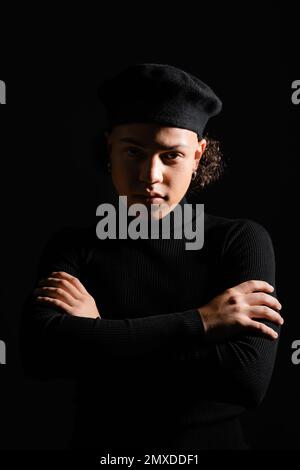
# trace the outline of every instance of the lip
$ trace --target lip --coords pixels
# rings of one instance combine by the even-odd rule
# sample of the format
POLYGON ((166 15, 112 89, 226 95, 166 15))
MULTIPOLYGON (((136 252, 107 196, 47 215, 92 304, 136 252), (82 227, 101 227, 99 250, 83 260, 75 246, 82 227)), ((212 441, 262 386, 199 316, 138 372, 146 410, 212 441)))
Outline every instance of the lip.
POLYGON ((145 194, 143 193, 139 194, 135 194, 135 196, 142 197, 146 199, 152 200, 153 199, 166 199, 164 198, 166 197, 159 193, 152 192, 150 193, 145 194))

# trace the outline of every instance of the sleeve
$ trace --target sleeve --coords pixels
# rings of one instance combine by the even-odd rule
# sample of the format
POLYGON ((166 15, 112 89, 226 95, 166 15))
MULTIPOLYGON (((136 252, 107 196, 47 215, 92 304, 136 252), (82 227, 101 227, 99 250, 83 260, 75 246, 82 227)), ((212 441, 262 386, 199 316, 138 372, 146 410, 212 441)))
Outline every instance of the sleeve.
MULTIPOLYGON (((168 359, 181 350, 187 342, 196 341, 205 336, 203 324, 197 310, 189 310, 181 312, 167 313, 144 317, 120 320, 83 318, 70 316, 58 308, 37 303, 31 292, 25 303, 22 316, 21 343, 23 363, 25 370, 31 375, 43 377, 54 376, 73 376, 84 371, 94 370, 106 362, 151 359, 168 359)), ((53 271, 64 271, 81 279, 81 270, 83 255, 80 245, 69 230, 65 230, 53 236, 46 246, 41 258, 36 281, 47 276, 53 271)))
MULTIPOLYGON (((247 333, 235 337, 231 340, 204 345, 200 341, 196 347, 192 346, 187 355, 182 359, 193 361, 193 374, 198 370, 207 395, 221 402, 231 402, 247 408, 257 406, 261 403, 268 389, 273 372, 278 344, 278 340, 272 340, 257 334, 247 333)), ((228 233, 226 237, 220 262, 220 293, 229 288, 249 280, 264 280, 274 286, 273 296, 277 297, 275 281, 275 257, 273 245, 269 234, 263 226, 251 220, 245 219, 239 219, 228 233)), ((258 320, 273 328, 279 335, 281 327, 268 320, 258 320)))

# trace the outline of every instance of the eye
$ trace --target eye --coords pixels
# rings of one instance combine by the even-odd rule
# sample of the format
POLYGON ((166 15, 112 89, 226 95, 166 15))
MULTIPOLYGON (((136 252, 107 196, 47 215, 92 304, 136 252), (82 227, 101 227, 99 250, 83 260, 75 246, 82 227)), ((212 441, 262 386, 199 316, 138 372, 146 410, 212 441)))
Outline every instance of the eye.
POLYGON ((139 148, 135 147, 129 147, 125 149, 126 156, 127 155, 131 157, 134 157, 140 154, 141 150, 139 148))
POLYGON ((171 152, 163 154, 163 158, 166 158, 168 160, 174 160, 181 157, 181 155, 179 153, 175 152, 171 152))

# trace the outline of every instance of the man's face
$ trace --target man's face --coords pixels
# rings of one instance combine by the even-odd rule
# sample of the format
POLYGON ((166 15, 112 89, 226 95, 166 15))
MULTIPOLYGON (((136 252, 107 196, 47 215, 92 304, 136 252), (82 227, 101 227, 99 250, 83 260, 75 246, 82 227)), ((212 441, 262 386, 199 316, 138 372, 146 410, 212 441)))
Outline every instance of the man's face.
POLYGON ((192 173, 197 167, 207 144, 203 138, 199 143, 196 132, 185 129, 170 127, 164 127, 154 124, 137 123, 139 124, 117 125, 107 137, 110 158, 113 183, 118 194, 127 196, 128 207, 135 203, 141 203, 150 208, 151 204, 160 205, 163 216, 172 210, 184 196, 190 184, 192 173))

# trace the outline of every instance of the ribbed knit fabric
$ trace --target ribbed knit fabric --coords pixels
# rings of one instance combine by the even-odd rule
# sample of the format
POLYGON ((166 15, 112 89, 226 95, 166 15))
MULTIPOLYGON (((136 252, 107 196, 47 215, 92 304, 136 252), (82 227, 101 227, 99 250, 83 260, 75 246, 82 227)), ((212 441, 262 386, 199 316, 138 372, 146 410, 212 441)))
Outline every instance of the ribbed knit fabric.
MULTIPOLYGON (((73 445, 77 447, 105 449, 199 449, 244 448, 245 444, 241 435, 237 417, 246 409, 258 405, 265 396, 273 370, 278 340, 272 340, 248 333, 221 342, 213 343, 207 341, 201 317, 196 309, 226 289, 250 279, 264 280, 275 286, 275 258, 270 236, 263 226, 249 219, 231 219, 205 214, 205 240, 202 250, 185 250, 184 239, 152 239, 98 240, 94 227, 82 229, 65 229, 55 235, 45 248, 37 275, 37 280, 45 277, 53 271, 65 271, 79 278, 96 301, 102 319, 72 317, 55 308, 35 303, 31 295, 25 305, 22 324, 22 355, 26 370, 32 375, 43 377, 76 377, 78 381, 78 409, 73 445)), ((270 322, 263 321, 278 332, 280 328, 270 322)))

